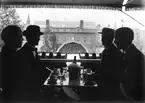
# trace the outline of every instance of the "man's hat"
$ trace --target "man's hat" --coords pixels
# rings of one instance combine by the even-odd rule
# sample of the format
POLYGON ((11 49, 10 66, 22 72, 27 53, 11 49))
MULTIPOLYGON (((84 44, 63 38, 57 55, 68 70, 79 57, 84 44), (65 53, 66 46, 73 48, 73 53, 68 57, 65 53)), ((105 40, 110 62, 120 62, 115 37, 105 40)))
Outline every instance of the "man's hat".
POLYGON ((100 34, 114 34, 115 30, 110 28, 104 28, 103 27, 102 32, 97 32, 100 34))
POLYGON ((39 36, 43 34, 44 33, 40 31, 40 27, 36 25, 30 25, 30 27, 29 25, 25 31, 23 31, 23 35, 26 36, 32 35, 39 36))

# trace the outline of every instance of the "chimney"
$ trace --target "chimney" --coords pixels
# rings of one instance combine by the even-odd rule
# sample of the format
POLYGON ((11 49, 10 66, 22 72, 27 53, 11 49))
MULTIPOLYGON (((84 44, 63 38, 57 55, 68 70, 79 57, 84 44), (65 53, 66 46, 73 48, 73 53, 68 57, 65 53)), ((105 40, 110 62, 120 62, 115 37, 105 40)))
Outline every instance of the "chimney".
POLYGON ((50 24, 49 20, 46 20, 46 27, 48 31, 49 29, 50 24))
POLYGON ((83 29, 84 23, 84 21, 82 20, 80 20, 80 28, 83 29))

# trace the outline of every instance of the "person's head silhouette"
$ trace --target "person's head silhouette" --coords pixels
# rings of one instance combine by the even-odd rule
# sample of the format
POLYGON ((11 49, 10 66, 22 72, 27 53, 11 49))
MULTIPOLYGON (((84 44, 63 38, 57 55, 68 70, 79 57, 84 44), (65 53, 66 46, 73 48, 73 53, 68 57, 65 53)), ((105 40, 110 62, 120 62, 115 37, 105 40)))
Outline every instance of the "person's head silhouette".
POLYGON ((88 59, 89 57, 89 53, 86 52, 85 55, 85 59, 88 59))
POLYGON ((134 34, 133 30, 127 27, 122 27, 118 29, 115 31, 115 43, 118 47, 119 48, 124 50, 128 48, 129 45, 131 45, 134 38, 134 34))
POLYGON ((61 53, 59 52, 57 52, 57 56, 55 57, 60 58, 61 58, 61 53))
POLYGON ((51 51, 49 54, 49 58, 53 58, 53 53, 51 51))
POLYGON ((96 59, 96 53, 92 53, 92 59, 96 59))
POLYGON ((31 25, 29 26, 28 26, 26 30, 23 32, 25 37, 26 37, 27 40, 29 44, 31 44, 33 46, 39 45, 38 44, 40 37, 40 35, 44 34, 40 31, 40 27, 36 25, 31 25))
POLYGON ((111 45, 114 39, 114 33, 115 31, 113 29, 109 28, 103 28, 101 33, 102 35, 102 39, 101 39, 102 41, 102 45, 104 45, 104 47, 107 47, 111 45))
POLYGON ((5 46, 6 46, 14 50, 15 50, 21 47, 22 43, 22 39, 23 41, 22 36, 22 32, 20 28, 21 27, 19 27, 16 25, 10 25, 6 27, 2 30, 1 37, 5 44, 5 46))

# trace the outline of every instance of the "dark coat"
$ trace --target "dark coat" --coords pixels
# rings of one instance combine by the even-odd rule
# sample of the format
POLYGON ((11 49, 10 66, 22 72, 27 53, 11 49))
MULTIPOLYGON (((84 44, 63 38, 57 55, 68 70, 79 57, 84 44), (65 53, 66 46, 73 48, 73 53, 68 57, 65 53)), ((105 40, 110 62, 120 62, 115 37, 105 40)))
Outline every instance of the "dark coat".
POLYGON ((124 61, 123 63, 123 56, 121 52, 119 50, 113 43, 109 48, 103 50, 103 51, 101 55, 102 56, 101 60, 102 76, 100 80, 99 79, 98 84, 100 88, 102 97, 103 97, 108 100, 109 99, 118 100, 119 98, 119 100, 123 98, 124 98, 120 90, 120 81, 121 83, 124 69, 123 65, 124 61))
POLYGON ((113 43, 108 49, 104 49, 102 53, 101 64, 103 74, 106 79, 114 80, 113 81, 113 83, 115 79, 115 81, 119 81, 120 82, 122 78, 121 76, 123 71, 123 66, 122 68, 123 64, 123 56, 121 52, 120 52, 118 48, 117 49, 113 43))
POLYGON ((135 99, 138 100, 142 100, 143 98, 143 94, 145 93, 144 88, 144 75, 145 69, 144 71, 145 67, 144 69, 145 65, 144 67, 145 61, 144 54, 137 49, 134 45, 131 45, 126 52, 125 58, 126 66, 124 81, 122 82, 124 82, 124 86, 125 90, 127 93, 129 95, 135 99))
POLYGON ((18 87, 19 89, 18 85, 20 81, 20 74, 19 61, 17 57, 17 52, 14 50, 13 50, 6 46, 5 45, 2 49, 1 54, 1 73, 2 71, 1 75, 2 79, 1 78, 2 82, 3 96, 4 101, 5 100, 9 100, 13 98, 14 98, 15 95, 16 97, 17 92, 16 94, 18 87))
MULTIPOLYGON (((28 98, 28 93, 30 96, 31 99, 31 96, 35 96, 35 95, 39 94, 40 90, 41 87, 49 75, 46 68, 42 65, 41 64, 40 59, 37 52, 37 49, 31 46, 30 44, 26 43, 19 51, 19 57, 21 68, 21 86, 20 86, 22 89, 21 94, 27 94, 23 96, 25 97, 28 98)), ((35 98, 37 98, 36 96, 35 98)))

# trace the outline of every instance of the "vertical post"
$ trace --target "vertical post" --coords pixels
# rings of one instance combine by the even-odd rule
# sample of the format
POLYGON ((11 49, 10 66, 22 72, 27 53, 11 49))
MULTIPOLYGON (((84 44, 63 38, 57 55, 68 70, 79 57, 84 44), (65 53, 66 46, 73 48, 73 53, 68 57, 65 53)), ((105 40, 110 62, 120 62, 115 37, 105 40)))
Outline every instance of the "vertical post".
POLYGON ((82 20, 80 20, 80 29, 83 29, 84 23, 84 21, 82 20))
POLYGON ((2 0, 0 0, 0 9, 2 9, 4 5, 4 1, 2 0))
POLYGON ((2 9, 2 0, 0 0, 0 9, 2 9))
POLYGON ((49 28, 50 24, 49 20, 46 20, 46 31, 49 32, 49 28))

